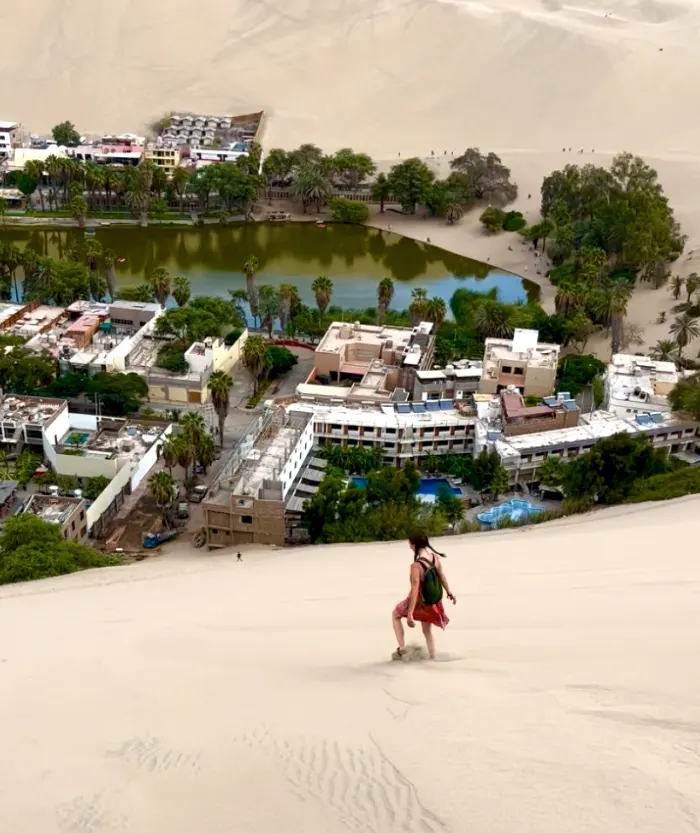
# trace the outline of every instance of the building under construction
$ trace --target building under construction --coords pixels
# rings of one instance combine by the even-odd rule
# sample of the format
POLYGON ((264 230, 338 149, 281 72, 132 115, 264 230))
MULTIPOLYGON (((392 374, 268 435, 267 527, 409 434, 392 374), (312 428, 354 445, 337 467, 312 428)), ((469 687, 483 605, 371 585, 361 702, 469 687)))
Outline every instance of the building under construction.
POLYGON ((285 500, 296 480, 313 446, 313 426, 310 414, 290 413, 281 407, 269 411, 254 421, 238 443, 210 489, 203 504, 208 547, 221 547, 255 543, 271 545, 283 545, 285 541, 285 500))

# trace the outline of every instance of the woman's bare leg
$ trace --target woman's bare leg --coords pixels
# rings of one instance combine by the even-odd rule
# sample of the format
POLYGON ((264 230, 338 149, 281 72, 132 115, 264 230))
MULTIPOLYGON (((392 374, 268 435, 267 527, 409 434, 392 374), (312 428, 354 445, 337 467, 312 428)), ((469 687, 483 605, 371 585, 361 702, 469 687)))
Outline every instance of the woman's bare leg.
POLYGON ((392 624, 397 640, 399 650, 402 651, 405 649, 405 639, 403 626, 400 616, 399 618, 394 612, 392 615, 392 624))
POLYGON ((435 644, 434 637, 432 631, 432 627, 431 623, 423 622, 421 623, 423 632, 426 642, 428 650, 429 655, 431 659, 435 659, 435 644))

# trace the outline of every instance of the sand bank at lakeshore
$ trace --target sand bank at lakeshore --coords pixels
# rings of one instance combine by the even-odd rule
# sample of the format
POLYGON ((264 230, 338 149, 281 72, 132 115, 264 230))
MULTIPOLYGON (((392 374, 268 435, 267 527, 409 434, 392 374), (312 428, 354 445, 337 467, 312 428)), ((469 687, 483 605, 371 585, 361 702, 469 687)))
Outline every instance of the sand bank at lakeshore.
POLYGON ((700 812, 700 777, 697 770, 700 672, 700 563, 691 547, 669 547, 669 530, 680 540, 696 537, 700 497, 670 503, 625 507, 538 527, 442 540, 449 578, 458 597, 447 632, 438 634, 439 662, 391 663, 390 610, 407 590, 409 555, 405 543, 305 548, 263 554, 244 550, 244 564, 236 564, 234 551, 208 554, 179 548, 144 563, 0 589, 0 730, 3 741, 0 828, 15 833, 54 833, 58 831, 189 833, 193 830, 223 830, 390 833, 578 833, 582 830, 695 833, 700 812))

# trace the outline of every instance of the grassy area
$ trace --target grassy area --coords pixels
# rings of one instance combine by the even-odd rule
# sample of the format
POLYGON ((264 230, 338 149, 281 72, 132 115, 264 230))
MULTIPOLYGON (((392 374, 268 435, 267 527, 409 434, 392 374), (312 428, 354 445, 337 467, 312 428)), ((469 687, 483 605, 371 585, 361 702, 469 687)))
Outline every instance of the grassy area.
POLYGON ((639 502, 665 500, 700 493, 700 467, 688 467, 683 469, 651 477, 637 482, 634 486, 631 493, 626 502, 639 502))
POLYGON ((248 399, 246 403, 246 408, 251 409, 258 405, 261 400, 270 386, 271 382, 269 380, 265 380, 260 383, 257 393, 253 396, 248 399))

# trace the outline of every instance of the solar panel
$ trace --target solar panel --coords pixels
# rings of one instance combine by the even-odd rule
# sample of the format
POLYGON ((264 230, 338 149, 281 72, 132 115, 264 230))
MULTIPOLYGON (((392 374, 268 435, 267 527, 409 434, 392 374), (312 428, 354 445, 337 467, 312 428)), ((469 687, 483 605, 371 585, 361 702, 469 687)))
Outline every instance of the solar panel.
POLYGON ((426 404, 426 410, 430 412, 435 412, 440 410, 440 406, 438 401, 426 401, 425 406, 426 404))
POLYGON ((546 405, 551 407, 557 404, 558 401, 556 397, 544 397, 542 401, 546 405))
POLYGON ((410 405, 406 404, 399 404, 396 406, 398 414, 407 414, 411 412, 411 408, 410 405))
POLYGON ((567 400, 571 398, 571 396, 570 392, 561 391, 558 395, 559 395, 559 398, 563 400, 567 400))
POLYGON ((663 414, 659 413, 654 413, 649 415, 652 422, 657 423, 663 423, 665 419, 663 414))
POLYGON ((453 410, 454 406, 452 400, 440 400, 439 404, 441 410, 446 411, 453 410))
POLYGON ((500 440, 501 436, 500 432, 487 432, 487 440, 490 441, 495 441, 500 440))
POLYGON ((639 414, 635 416, 635 420, 638 424, 643 425, 647 425, 652 423, 651 417, 647 414, 639 414))
POLYGON ((570 399, 563 402, 563 407, 567 410, 572 411, 577 409, 577 403, 573 400, 570 399))
POLYGON ((417 402, 413 403, 413 411, 416 413, 424 413, 426 409, 425 404, 422 402, 417 402))

